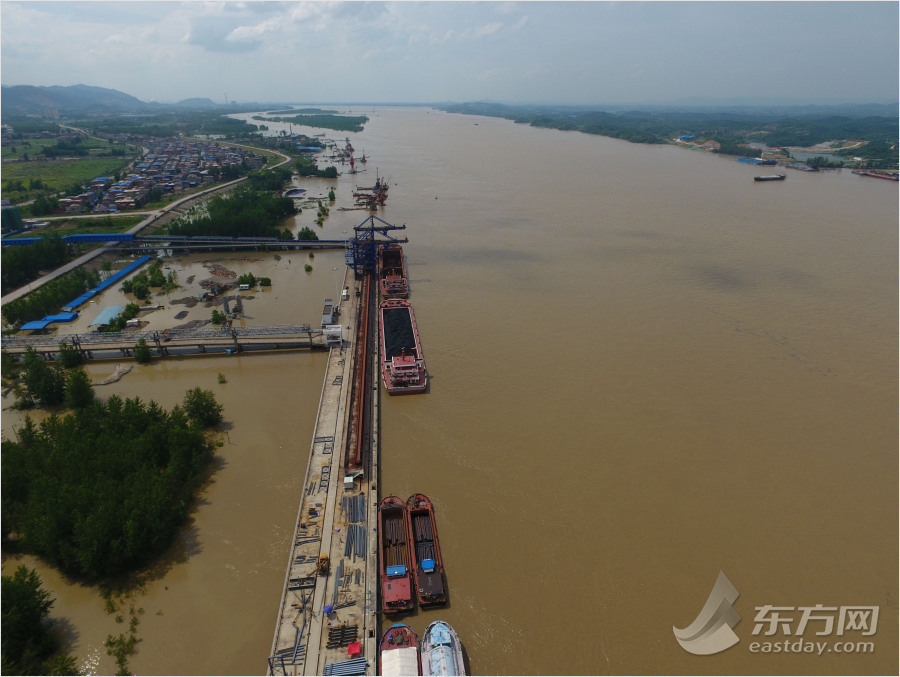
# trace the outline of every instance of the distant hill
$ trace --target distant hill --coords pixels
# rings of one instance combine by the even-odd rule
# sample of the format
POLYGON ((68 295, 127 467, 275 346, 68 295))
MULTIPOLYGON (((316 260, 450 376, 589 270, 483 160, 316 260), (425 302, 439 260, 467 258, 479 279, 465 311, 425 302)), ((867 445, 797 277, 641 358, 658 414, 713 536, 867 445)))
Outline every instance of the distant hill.
POLYGON ((117 90, 79 84, 72 86, 32 86, 28 85, 4 86, 0 90, 0 114, 8 116, 45 114, 53 110, 63 117, 71 116, 151 113, 172 110, 209 111, 220 110, 237 111, 236 105, 226 106, 205 98, 190 98, 174 103, 145 102, 117 90))
POLYGON ((207 109, 212 109, 223 108, 224 106, 216 103, 208 98, 190 98, 177 102, 175 105, 179 107, 185 108, 206 110, 207 109))
POLYGON ((72 86, 33 86, 27 85, 3 86, 0 92, 0 113, 7 115, 39 114, 52 110, 58 111, 60 115, 83 114, 148 112, 158 107, 154 104, 149 104, 129 95, 116 90, 79 84, 72 86))

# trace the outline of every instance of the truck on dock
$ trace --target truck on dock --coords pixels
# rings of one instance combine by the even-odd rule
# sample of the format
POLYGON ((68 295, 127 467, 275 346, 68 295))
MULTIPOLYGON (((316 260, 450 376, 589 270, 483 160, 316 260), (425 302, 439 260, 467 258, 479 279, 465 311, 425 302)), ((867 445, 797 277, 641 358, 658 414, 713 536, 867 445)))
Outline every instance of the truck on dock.
POLYGON ((324 304, 321 327, 333 324, 335 310, 334 303, 332 299, 326 299, 324 304))

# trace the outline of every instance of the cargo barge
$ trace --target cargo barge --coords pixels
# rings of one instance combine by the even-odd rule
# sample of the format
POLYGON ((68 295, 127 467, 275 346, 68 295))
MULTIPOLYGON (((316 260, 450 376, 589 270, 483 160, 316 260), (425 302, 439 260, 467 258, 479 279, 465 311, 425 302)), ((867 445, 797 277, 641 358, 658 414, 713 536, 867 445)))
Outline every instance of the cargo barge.
POLYGON ((378 535, 379 560, 383 613, 392 614, 413 610, 414 605, 412 587, 412 571, 411 571, 406 507, 402 500, 394 495, 383 498, 379 506, 377 527, 378 535))
POLYGON ((399 623, 394 623, 384 634, 379 644, 377 674, 386 677, 407 677, 415 675, 421 675, 421 660, 417 636, 409 626, 399 623))
POLYGON ((422 675, 433 676, 466 676, 461 643, 455 630, 448 624, 442 621, 435 621, 428 625, 421 641, 421 649, 420 656, 422 675))
POLYGON ((772 166, 777 164, 777 160, 772 159, 752 158, 744 157, 739 157, 738 160, 740 162, 757 165, 761 165, 772 166))
POLYGON ((778 174, 774 175, 758 176, 754 177, 754 181, 758 182, 771 181, 782 181, 786 179, 786 175, 782 174, 778 174))
POLYGON ((390 395, 403 394, 411 394, 425 392, 427 385, 426 367, 420 344, 414 313, 410 303, 400 299, 391 299, 381 302, 379 309, 379 323, 382 372, 385 388, 390 395))
POLYGON ((390 243, 378 248, 378 274, 381 294, 385 299, 396 298, 407 298, 409 293, 409 286, 406 265, 402 247, 398 244, 390 243))
POLYGON ((425 494, 415 494, 408 499, 406 506, 407 514, 408 540, 412 548, 414 581, 419 605, 423 607, 439 606, 445 604, 447 600, 444 574, 432 503, 425 494))
POLYGON ((897 174, 891 173, 880 172, 869 170, 855 170, 851 172, 860 176, 865 176, 895 181, 900 180, 897 174))

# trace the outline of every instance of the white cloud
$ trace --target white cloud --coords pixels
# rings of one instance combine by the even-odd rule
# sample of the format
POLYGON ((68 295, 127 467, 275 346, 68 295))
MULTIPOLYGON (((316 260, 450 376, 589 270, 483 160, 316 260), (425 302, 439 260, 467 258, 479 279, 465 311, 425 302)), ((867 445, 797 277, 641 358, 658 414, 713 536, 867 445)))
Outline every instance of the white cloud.
POLYGON ((483 37, 487 35, 491 35, 499 31, 503 26, 503 24, 497 22, 485 25, 479 27, 474 30, 474 35, 475 39, 483 37))
POLYGON ((2 0, 0 7, 0 80, 4 84, 64 85, 82 83, 114 88, 145 100, 174 100, 201 95, 221 101, 224 90, 234 100, 281 100, 302 94, 303 99, 397 101, 464 100, 488 96, 524 102, 537 93, 564 102, 585 97, 585 82, 606 101, 666 100, 715 89, 720 98, 735 96, 790 97, 793 92, 817 93, 822 98, 897 100, 898 7, 896 3, 767 3, 763 13, 758 3, 698 2, 647 3, 573 2, 233 2, 33 2, 2 0), (733 35, 746 34, 762 20, 766 30, 756 31, 751 73, 746 51, 734 48, 733 35), (613 65, 619 62, 642 65, 641 77, 613 65), (788 69, 780 73, 785 47, 795 45, 788 69), (310 77, 290 79, 299 63, 310 77), (366 69, 378 66, 377 78, 366 69))

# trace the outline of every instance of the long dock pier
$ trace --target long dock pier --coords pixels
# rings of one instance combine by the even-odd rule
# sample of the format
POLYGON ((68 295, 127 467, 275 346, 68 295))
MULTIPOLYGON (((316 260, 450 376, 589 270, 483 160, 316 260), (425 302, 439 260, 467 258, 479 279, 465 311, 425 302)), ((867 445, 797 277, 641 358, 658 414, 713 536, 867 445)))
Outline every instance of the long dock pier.
POLYGON ((374 287, 368 274, 355 281, 355 302, 345 301, 348 340, 330 349, 291 546, 267 671, 269 675, 375 675, 378 643, 377 548, 376 526, 378 501, 378 380, 371 385, 377 362, 373 324, 369 322, 374 287))
POLYGON ((87 359, 109 357, 117 358, 130 356, 142 338, 155 356, 202 354, 212 353, 229 354, 255 350, 322 349, 341 345, 342 333, 340 324, 319 329, 303 324, 242 327, 178 329, 144 332, 119 332, 113 333, 89 332, 85 334, 13 336, 3 338, 3 350, 11 354, 23 353, 30 347, 49 360, 55 359, 61 343, 74 347, 87 359))

